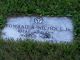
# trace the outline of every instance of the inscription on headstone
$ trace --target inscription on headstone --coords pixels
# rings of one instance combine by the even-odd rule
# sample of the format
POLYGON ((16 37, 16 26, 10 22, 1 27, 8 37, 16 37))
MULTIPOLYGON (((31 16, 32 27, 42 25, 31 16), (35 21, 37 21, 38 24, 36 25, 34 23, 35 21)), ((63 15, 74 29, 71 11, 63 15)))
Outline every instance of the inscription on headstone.
POLYGON ((33 39, 39 41, 43 41, 58 42, 68 42, 72 41, 73 37, 73 27, 71 19, 67 17, 38 17, 32 16, 30 17, 22 17, 8 18, 7 21, 5 28, 2 30, 2 36, 0 36, 4 39, 14 39, 15 40, 20 39, 24 40, 25 39, 33 39))

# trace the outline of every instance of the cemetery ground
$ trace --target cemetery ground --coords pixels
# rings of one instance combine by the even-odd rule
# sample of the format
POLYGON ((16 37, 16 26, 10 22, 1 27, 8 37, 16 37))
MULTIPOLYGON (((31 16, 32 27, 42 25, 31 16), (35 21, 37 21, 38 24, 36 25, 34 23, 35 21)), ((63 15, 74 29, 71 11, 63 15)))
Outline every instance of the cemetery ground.
MULTIPOLYGON (((22 40, 17 41, 11 40, 6 41, 2 39, 0 39, 0 60, 80 60, 80 0, 61 0, 63 1, 59 0, 26 0, 28 1, 24 0, 0 0, 0 30, 5 26, 6 20, 8 17, 21 16, 34 16, 32 15, 39 16, 54 16, 52 17, 57 16, 70 16, 72 18, 74 27, 74 40, 70 43, 57 43, 41 42, 35 42, 31 40, 26 40, 22 41, 22 40)), ((1 36, 1 32, 0 34, 1 36)))

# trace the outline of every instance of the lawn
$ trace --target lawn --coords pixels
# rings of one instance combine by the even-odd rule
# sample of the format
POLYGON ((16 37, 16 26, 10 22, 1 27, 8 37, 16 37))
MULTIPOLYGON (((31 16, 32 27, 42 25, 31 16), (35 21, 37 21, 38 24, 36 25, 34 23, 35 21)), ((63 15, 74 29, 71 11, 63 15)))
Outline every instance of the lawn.
POLYGON ((34 16, 32 15, 37 16, 54 16, 52 17, 57 16, 70 16, 72 18, 74 27, 74 39, 72 43, 58 43, 60 44, 56 43, 40 42, 36 42, 29 40, 20 41, 16 41, 10 40, 6 41, 2 39, 0 39, 0 60, 80 60, 80 40, 79 42, 80 38, 80 0, 0 0, 0 29, 1 29, 5 26, 6 20, 8 17, 21 16, 34 16))

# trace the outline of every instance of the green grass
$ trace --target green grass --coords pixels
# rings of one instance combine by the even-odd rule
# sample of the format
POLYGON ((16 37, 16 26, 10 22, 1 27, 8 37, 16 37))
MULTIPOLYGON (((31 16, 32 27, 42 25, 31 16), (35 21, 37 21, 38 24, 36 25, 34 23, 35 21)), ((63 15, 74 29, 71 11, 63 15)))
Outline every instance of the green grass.
POLYGON ((2 29, 5 25, 5 24, 7 17, 22 16, 33 16, 31 15, 40 16, 71 16, 74 24, 74 39, 72 43, 61 43, 57 44, 56 42, 56 44, 52 43, 51 44, 47 42, 42 43, 40 42, 27 41, 28 40, 24 41, 16 41, 18 42, 12 41, 5 41, 1 39, 0 40, 0 60, 80 60, 80 50, 79 52, 80 48, 80 0, 0 0, 0 28, 2 29))

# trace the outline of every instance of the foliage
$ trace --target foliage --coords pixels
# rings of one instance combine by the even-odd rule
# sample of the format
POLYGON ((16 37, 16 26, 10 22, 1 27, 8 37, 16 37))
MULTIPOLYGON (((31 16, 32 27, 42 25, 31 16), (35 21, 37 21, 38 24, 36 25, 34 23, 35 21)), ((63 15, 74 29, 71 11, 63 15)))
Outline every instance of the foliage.
POLYGON ((46 42, 44 43, 29 41, 30 40, 26 41, 28 40, 24 41, 16 41, 18 42, 12 41, 5 41, 1 39, 0 40, 0 60, 54 60, 52 59, 57 60, 80 60, 80 51, 79 53, 80 47, 80 40, 79 42, 80 38, 80 0, 0 0, 0 28, 2 28, 6 25, 5 24, 7 17, 22 16, 29 16, 33 15, 37 16, 35 15, 40 16, 71 16, 73 22, 74 28, 74 37, 75 37, 73 42, 71 43, 65 43, 67 44, 63 43, 58 44, 56 43, 48 43, 46 42))

